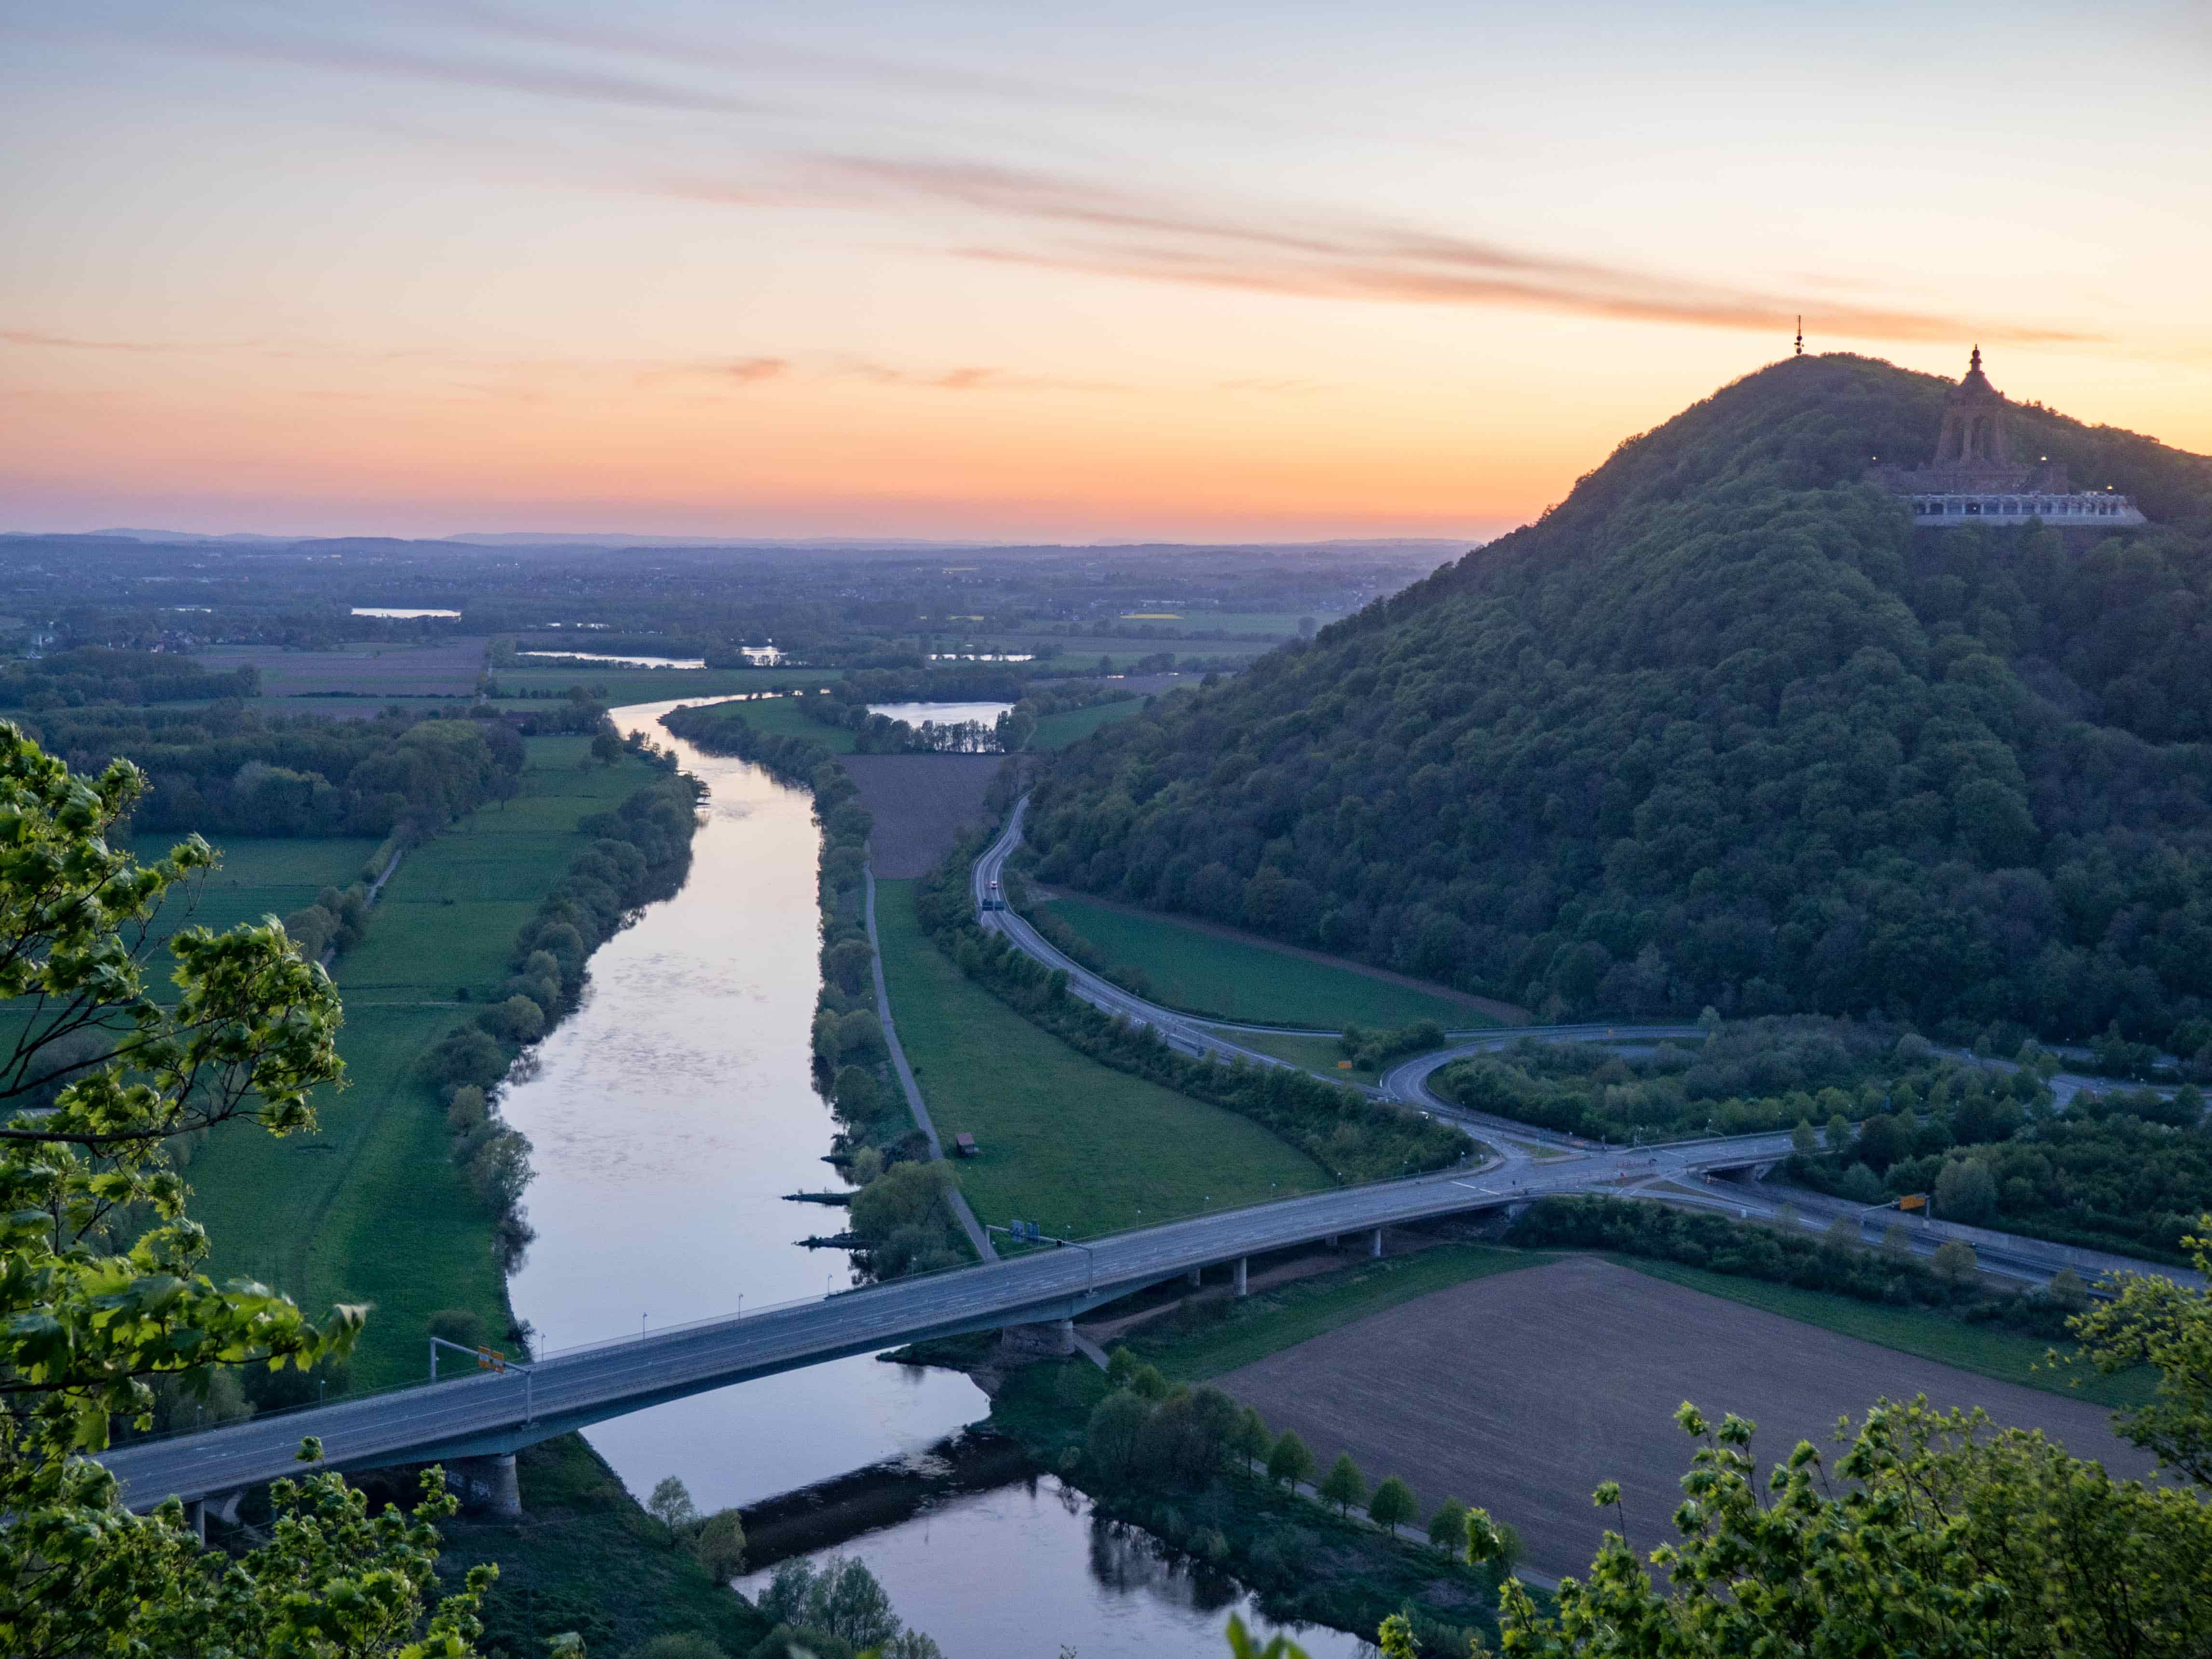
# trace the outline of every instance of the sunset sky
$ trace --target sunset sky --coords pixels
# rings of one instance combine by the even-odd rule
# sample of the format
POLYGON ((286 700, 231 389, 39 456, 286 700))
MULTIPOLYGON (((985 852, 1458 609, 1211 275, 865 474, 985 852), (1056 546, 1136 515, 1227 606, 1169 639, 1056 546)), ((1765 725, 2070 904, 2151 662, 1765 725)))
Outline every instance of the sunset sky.
POLYGON ((9 43, 0 68, 0 528, 406 534, 510 530, 1079 540, 1486 535, 1540 511, 1623 438, 1787 350, 1799 311, 1810 343, 1956 375, 1976 341, 2007 392, 2212 452, 2212 7, 2173 4, 1334 3, 750 5, 703 0, 353 6, 1 2, 9 43))

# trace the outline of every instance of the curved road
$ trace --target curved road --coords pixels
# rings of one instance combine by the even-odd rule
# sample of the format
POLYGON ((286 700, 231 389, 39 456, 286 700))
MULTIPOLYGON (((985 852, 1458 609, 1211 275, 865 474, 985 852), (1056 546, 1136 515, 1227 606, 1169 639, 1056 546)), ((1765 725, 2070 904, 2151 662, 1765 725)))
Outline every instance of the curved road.
MULTIPOLYGON (((1790 1155, 1790 1135, 1776 1133, 1600 1151, 1572 1138, 1464 1111, 1431 1095, 1425 1079, 1449 1060, 1505 1046, 1524 1036, 1648 1038, 1693 1034, 1696 1027, 1576 1026, 1490 1031, 1397 1066, 1382 1079, 1384 1094, 1485 1131, 1500 1142, 1500 1157, 1486 1165, 1199 1216, 1064 1249, 1045 1250, 560 1354, 523 1367, 264 1416, 213 1430, 123 1445, 101 1455, 137 1509, 173 1494, 190 1501, 292 1474, 301 1436, 319 1437, 328 1464, 344 1469, 501 1454, 629 1412, 757 1377, 924 1338, 1067 1319, 1133 1290, 1203 1267, 1331 1237, 1398 1224, 1517 1204, 1550 1194, 1601 1191, 1646 1195, 1665 1182, 1669 1200, 1771 1215, 1771 1196, 1750 1189, 1704 1190, 1713 1173, 1767 1166, 1790 1155)), ((1182 1051, 1286 1063, 1235 1043, 1210 1025, 1132 996, 1068 961, 1012 911, 982 910, 982 921, 1042 961, 1068 971, 1071 988, 1102 1007, 1155 1028, 1182 1051)), ((2056 1267, 2034 1258, 2051 1248, 2002 1235, 1978 1245, 1990 1270, 2039 1280, 2056 1267)), ((979 901, 1019 840, 1020 808, 976 869, 979 901)))

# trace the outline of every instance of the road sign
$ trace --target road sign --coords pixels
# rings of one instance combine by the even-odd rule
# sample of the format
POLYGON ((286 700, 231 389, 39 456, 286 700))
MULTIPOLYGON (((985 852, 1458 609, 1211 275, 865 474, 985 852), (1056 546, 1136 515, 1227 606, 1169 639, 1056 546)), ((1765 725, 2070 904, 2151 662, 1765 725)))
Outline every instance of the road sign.
POLYGON ((477 1351, 477 1364, 480 1370, 504 1372, 506 1366, 504 1355, 486 1346, 479 1346, 477 1351))
POLYGON ((1899 1211, 1926 1210, 1928 1206, 1928 1196, 1924 1194, 1914 1194, 1903 1196, 1897 1201, 1899 1211))

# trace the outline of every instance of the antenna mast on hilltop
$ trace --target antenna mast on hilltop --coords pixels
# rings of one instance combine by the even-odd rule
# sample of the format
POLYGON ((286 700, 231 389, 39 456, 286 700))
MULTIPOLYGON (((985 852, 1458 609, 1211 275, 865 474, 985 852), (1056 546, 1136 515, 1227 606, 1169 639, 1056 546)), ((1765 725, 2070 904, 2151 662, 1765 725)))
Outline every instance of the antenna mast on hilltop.
POLYGON ((1802 313, 1796 317, 1796 330, 1794 356, 1803 356, 1804 341, 1802 313))

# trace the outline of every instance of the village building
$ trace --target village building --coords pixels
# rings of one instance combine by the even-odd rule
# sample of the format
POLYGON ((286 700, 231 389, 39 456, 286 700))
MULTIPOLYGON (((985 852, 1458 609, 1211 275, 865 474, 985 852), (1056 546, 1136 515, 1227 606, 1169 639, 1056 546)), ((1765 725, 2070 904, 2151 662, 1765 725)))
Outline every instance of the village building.
POLYGON ((2013 459, 2008 415, 2011 404, 1987 380, 1977 345, 1966 378, 1946 396, 1944 418, 1933 460, 1916 468, 1880 465, 1868 470, 1865 479, 1909 500, 1916 526, 1956 528, 1972 524, 2021 525, 2033 518, 2051 526, 2111 528, 2142 526, 2148 521, 2130 497, 2109 490, 2080 491, 2071 486, 2064 464, 2044 459, 2027 463, 2013 459))

